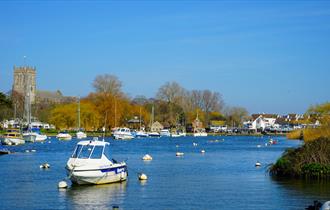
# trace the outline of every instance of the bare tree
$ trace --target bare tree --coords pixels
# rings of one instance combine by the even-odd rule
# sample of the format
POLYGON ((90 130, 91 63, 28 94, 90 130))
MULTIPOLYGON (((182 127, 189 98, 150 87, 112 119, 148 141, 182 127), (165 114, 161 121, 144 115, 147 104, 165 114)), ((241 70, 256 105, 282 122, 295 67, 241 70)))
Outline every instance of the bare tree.
POLYGON ((243 119, 248 115, 248 111, 245 108, 241 107, 229 107, 231 108, 227 108, 225 112, 226 112, 226 116, 228 124, 229 123, 233 125, 231 126, 241 126, 243 122, 243 119))
POLYGON ((167 107, 168 113, 168 122, 174 126, 177 122, 176 115, 179 113, 173 113, 177 111, 178 110, 174 107, 177 107, 177 105, 181 106, 183 104, 184 100, 185 93, 185 89, 180 86, 177 82, 167 82, 162 86, 160 87, 157 93, 156 98, 159 100, 164 101, 167 103, 168 109, 167 107))
POLYGON ((121 95, 122 93, 122 89, 121 91, 122 86, 122 82, 115 76, 113 75, 105 74, 103 75, 99 75, 94 79, 93 86, 95 88, 96 92, 103 93, 109 93, 115 96, 121 95))
POLYGON ((167 82, 162 86, 159 89, 157 93, 157 99, 163 100, 170 103, 176 103, 180 102, 180 101, 184 95, 185 90, 176 82, 175 81, 173 82, 167 82))
POLYGON ((202 105, 201 107, 204 112, 205 112, 205 116, 206 124, 210 123, 209 122, 209 115, 211 111, 213 111, 220 112, 223 106, 223 100, 221 96, 218 92, 212 92, 209 90, 204 90, 201 95, 202 101, 202 105))

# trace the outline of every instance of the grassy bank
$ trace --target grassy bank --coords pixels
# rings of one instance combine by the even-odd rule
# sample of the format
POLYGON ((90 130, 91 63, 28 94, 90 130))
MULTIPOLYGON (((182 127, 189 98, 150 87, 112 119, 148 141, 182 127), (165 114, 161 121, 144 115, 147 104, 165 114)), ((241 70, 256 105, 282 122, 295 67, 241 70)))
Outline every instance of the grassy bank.
POLYGON ((321 138, 325 138, 330 139, 330 127, 322 126, 324 127, 314 128, 309 128, 297 130, 295 130, 287 134, 287 138, 290 139, 302 139, 306 142, 308 142, 316 140, 321 138))
POLYGON ((302 147, 295 149, 288 149, 276 163, 269 168, 270 174, 275 176, 282 177, 294 177, 317 178, 330 178, 330 138, 320 138, 314 141, 306 142, 302 147))

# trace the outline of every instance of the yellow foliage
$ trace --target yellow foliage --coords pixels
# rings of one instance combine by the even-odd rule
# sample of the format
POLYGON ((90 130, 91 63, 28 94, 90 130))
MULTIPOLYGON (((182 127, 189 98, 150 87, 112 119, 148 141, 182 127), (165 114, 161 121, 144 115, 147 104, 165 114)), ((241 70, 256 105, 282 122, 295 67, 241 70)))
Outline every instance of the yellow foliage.
POLYGON ((211 125, 217 126, 221 126, 225 125, 226 121, 220 120, 212 120, 211 123, 211 125))
MULTIPOLYGON (((51 110, 50 115, 50 123, 54 124, 55 125, 57 129, 65 129, 69 130, 74 129, 78 129, 78 110, 77 103, 72 103, 68 104, 64 104, 58 105, 55 108, 51 110)), ((84 100, 82 100, 80 106, 80 113, 81 128, 85 128, 84 129, 89 131, 96 130, 100 125, 100 116, 96 110, 96 109, 95 105, 88 101, 84 100)))
POLYGON ((288 133, 286 134, 288 135, 286 135, 288 139, 301 139, 303 130, 299 129, 298 130, 294 130, 288 133))
POLYGON ((303 130, 303 135, 305 143, 306 142, 312 141, 318 139, 322 137, 329 138, 330 140, 330 127, 326 126, 321 126, 323 127, 315 128, 308 128, 303 130))

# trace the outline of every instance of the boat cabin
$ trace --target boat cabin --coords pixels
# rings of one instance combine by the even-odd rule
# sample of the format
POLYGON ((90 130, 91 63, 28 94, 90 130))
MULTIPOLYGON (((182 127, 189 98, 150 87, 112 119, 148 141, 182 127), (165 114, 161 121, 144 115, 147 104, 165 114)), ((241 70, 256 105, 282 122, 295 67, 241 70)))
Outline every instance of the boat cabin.
POLYGON ((107 157, 107 155, 105 155, 110 153, 107 151, 108 145, 111 143, 95 140, 93 140, 88 141, 83 141, 79 142, 74 150, 73 154, 72 154, 71 158, 86 159, 101 159, 103 154, 104 155, 107 157))

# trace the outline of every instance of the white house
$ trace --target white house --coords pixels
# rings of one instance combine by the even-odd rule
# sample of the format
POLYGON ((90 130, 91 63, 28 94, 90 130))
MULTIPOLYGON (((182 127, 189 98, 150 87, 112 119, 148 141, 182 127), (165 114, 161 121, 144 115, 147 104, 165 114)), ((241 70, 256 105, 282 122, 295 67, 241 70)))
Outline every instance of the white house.
POLYGON ((247 121, 243 123, 244 127, 249 129, 250 130, 265 130, 265 128, 276 127, 275 123, 278 116, 279 115, 269 114, 253 114, 252 116, 252 120, 247 121))

